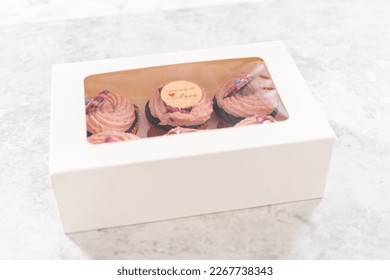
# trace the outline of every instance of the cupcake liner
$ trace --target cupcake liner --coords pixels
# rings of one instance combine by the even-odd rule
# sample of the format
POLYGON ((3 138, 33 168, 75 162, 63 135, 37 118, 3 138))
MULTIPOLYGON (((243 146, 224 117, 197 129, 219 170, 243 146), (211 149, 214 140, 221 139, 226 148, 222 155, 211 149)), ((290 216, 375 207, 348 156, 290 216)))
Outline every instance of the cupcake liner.
POLYGON ((138 106, 134 104, 135 112, 135 119, 133 123, 128 130, 124 131, 127 133, 137 134, 139 128, 140 122, 140 110, 138 106))

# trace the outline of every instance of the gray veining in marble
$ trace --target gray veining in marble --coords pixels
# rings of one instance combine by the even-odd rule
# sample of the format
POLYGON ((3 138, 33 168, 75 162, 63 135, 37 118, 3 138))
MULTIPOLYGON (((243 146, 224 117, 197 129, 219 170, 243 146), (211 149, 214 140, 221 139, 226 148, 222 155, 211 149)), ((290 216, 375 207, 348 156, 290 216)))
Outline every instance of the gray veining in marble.
POLYGON ((384 0, 370 1, 338 1, 274 0, 252 3, 137 13, 128 13, 112 16, 27 23, 0 24, 0 82, 2 89, 0 95, 0 258, 13 259, 261 259, 390 259, 390 31, 389 2, 384 0), (53 192, 48 176, 48 160, 51 64, 204 48, 274 40, 283 39, 337 135, 338 139, 329 174, 326 195, 323 199, 147 224, 73 234, 66 236, 62 232, 53 192))

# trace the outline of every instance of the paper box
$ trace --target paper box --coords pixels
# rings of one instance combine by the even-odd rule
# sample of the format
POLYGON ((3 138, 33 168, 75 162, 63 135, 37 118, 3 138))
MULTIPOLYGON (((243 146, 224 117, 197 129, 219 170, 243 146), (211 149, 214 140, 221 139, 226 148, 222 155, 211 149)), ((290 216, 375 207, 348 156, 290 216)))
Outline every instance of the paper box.
POLYGON ((323 197, 328 168, 335 137, 282 41, 266 43, 145 56, 56 65, 52 68, 52 92, 50 158, 50 173, 65 233, 162 220, 323 197), (283 108, 288 114, 288 119, 267 125, 212 129, 215 121, 211 120, 211 129, 196 133, 146 138, 146 118, 141 114, 140 140, 97 145, 89 144, 86 137, 86 120, 85 97, 106 87, 121 92, 142 108, 158 83, 179 78, 197 80, 202 79, 211 92, 236 69, 241 69, 258 61, 264 61, 281 98, 283 108), (224 72, 217 69, 229 69, 224 72))

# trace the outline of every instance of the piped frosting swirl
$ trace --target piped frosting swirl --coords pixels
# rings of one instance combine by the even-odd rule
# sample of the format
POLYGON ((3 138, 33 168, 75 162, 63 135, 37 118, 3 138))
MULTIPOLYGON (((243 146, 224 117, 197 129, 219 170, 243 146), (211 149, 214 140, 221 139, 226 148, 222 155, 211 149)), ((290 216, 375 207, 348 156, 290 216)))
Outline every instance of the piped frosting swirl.
POLYGON ((195 129, 192 129, 180 127, 178 127, 171 129, 166 135, 182 134, 185 133, 197 132, 199 130, 195 129))
POLYGON ((132 124, 139 121, 138 108, 124 97, 118 94, 105 90, 100 93, 90 100, 89 101, 86 106, 86 115, 87 131, 93 134, 105 131, 133 132, 136 133, 137 126, 132 124))
POLYGON ((95 134, 92 135, 87 138, 88 142, 92 144, 96 144, 107 143, 123 141, 135 140, 140 139, 139 137, 131 133, 127 133, 115 131, 105 131, 107 132, 102 132, 95 134))
POLYGON ((228 81, 216 95, 215 99, 219 107, 230 114, 239 117, 248 117, 260 114, 268 115, 273 113, 278 106, 279 102, 279 95, 271 78, 264 75, 243 74, 233 78, 228 81))
POLYGON ((235 127, 248 126, 248 125, 257 124, 264 124, 274 122, 276 122, 274 118, 270 116, 262 115, 254 115, 256 116, 249 117, 244 119, 235 125, 235 127))

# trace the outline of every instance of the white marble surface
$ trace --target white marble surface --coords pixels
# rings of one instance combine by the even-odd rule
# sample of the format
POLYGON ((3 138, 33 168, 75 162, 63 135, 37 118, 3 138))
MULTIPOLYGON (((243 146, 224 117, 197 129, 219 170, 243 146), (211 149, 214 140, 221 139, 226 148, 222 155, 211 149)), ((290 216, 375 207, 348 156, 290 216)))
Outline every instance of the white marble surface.
POLYGON ((104 4, 119 7, 116 12, 83 14, 82 18, 70 18, 69 8, 59 15, 40 14, 38 5, 51 5, 53 1, 41 1, 22 15, 13 16, 12 12, 21 13, 12 5, 0 12, 0 82, 2 89, 0 95, 0 258, 13 259, 212 259, 359 259, 390 258, 390 109, 390 6, 388 1, 271 0, 246 3, 195 7, 187 8, 178 4, 171 9, 151 9, 135 12, 125 2, 113 1, 104 4), (281 39, 285 41, 303 75, 335 131, 338 139, 330 170, 325 199, 279 205, 232 212, 74 234, 66 236, 62 232, 52 188, 48 176, 48 145, 50 110, 50 70, 51 64, 173 51, 266 41, 281 39), (47 18, 38 20, 39 15, 47 18))

